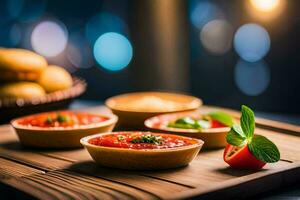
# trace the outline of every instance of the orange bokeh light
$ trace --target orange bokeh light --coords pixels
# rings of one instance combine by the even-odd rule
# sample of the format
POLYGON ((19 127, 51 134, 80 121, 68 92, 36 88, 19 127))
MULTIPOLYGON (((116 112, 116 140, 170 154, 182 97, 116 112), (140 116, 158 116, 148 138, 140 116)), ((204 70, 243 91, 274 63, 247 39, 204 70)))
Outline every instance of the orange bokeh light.
POLYGON ((280 0, 250 0, 252 6, 256 9, 263 12, 270 12, 277 8, 280 4, 280 0))
POLYGON ((279 16, 285 8, 286 6, 286 0, 248 0, 246 5, 249 13, 250 14, 255 18, 263 21, 267 21, 275 18, 279 16))

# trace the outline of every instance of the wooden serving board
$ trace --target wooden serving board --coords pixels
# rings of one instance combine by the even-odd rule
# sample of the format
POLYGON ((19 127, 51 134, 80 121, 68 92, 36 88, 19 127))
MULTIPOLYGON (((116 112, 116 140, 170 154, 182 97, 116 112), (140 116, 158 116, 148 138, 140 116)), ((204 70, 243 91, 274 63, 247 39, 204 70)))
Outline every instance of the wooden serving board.
MULTIPOLYGON (((189 166, 170 170, 152 171, 129 171, 105 168, 96 165, 91 159, 87 151, 83 149, 63 150, 43 150, 23 148, 18 142, 16 135, 10 125, 0 126, 0 182, 39 199, 173 199, 192 198, 213 199, 244 198, 292 183, 300 179, 300 127, 263 119, 257 119, 257 126, 264 127, 255 129, 257 133, 267 136, 278 145, 281 153, 282 160, 274 164, 269 164, 261 171, 234 170, 228 167, 222 158, 223 150, 202 151, 189 166)), ((109 112, 105 107, 98 107, 87 110, 98 113, 109 112)), ((238 112, 230 110, 225 110, 235 116, 239 116, 238 112)), ((216 109, 215 107, 203 107, 202 109, 211 110, 216 109)))

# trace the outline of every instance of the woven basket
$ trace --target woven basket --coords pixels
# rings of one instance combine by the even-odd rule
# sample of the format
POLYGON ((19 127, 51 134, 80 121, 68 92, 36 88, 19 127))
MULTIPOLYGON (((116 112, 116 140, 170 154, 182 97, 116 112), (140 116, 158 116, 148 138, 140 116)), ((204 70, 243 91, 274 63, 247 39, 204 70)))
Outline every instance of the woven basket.
POLYGON ((41 97, 26 99, 21 98, 15 99, 0 99, 0 123, 5 123, 16 117, 17 117, 34 113, 53 110, 62 109, 67 108, 74 98, 78 97, 85 92, 87 84, 83 79, 77 77, 73 77, 73 86, 65 90, 58 91, 46 94, 45 96, 41 97))

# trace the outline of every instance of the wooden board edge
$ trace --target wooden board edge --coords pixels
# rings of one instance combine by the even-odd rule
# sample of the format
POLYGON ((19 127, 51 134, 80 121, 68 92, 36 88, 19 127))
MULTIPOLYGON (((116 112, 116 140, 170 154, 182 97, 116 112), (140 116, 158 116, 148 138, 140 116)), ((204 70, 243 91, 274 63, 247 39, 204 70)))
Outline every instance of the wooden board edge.
POLYGON ((188 191, 182 192, 175 197, 169 199, 196 199, 201 197, 201 199, 209 199, 240 198, 248 198, 255 195, 282 187, 296 182, 300 180, 300 162, 295 162, 288 166, 274 171, 268 174, 260 174, 259 176, 252 174, 230 180, 225 181, 208 187, 204 189, 202 188, 198 188, 192 189, 188 191), (241 194, 241 190, 245 191, 243 196, 234 196, 238 193, 241 194), (255 187, 256 189, 251 191, 251 193, 247 192, 251 187, 255 187), (257 185, 261 185, 263 187, 257 187, 257 185), (239 183, 242 179, 243 183, 239 183))

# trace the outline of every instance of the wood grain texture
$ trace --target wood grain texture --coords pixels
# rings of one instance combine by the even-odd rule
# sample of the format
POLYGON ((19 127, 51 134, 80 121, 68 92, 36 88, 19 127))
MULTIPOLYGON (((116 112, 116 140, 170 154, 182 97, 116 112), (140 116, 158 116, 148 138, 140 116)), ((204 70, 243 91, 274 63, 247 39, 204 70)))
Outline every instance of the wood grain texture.
MULTIPOLYGON (((198 197, 205 199, 216 199, 246 197, 291 183, 300 179, 300 139, 297 130, 284 123, 272 122, 267 130, 265 121, 256 120, 264 125, 257 128, 256 133, 266 136, 276 143, 280 149, 282 160, 274 164, 269 164, 261 171, 235 170, 228 167, 222 158, 223 150, 202 151, 190 165, 186 167, 168 170, 152 171, 129 171, 100 167, 93 162, 86 150, 82 149, 60 150, 44 150, 24 148, 19 143, 11 127, 7 125, 0 126, 0 181, 40 199, 176 199, 198 197)), ((94 113, 103 112, 110 113, 107 109, 100 107, 91 109, 94 113)), ((228 110, 234 116, 239 117, 239 112, 228 110)), ((217 108, 203 107, 203 111, 213 110, 217 108)))

